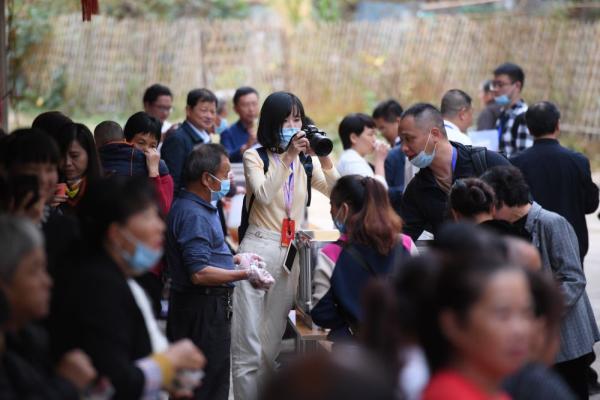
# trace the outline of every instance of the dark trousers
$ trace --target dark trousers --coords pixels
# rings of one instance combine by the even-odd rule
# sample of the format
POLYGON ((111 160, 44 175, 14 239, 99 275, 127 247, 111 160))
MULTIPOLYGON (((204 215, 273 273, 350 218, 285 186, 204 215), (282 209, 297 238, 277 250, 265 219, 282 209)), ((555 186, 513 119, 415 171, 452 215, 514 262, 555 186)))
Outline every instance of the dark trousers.
POLYGON ((228 297, 233 294, 196 294, 178 293, 172 291, 170 296, 169 311, 167 322, 167 336, 170 341, 175 341, 184 338, 189 338, 204 354, 207 360, 204 377, 201 385, 194 393, 194 400, 228 400, 230 377, 231 321, 228 312, 228 297))
POLYGON ((588 390, 588 380, 589 354, 587 354, 578 358, 571 360, 555 364, 554 369, 563 379, 568 385, 576 396, 580 399, 589 399, 588 390))

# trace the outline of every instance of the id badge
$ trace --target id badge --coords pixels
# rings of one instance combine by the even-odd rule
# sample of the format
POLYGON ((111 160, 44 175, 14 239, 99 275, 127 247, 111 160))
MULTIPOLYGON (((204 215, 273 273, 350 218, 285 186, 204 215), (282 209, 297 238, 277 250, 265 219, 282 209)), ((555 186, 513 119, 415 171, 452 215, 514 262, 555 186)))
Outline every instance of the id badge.
POLYGON ((295 235, 295 220, 290 219, 288 218, 284 218, 282 223, 281 234, 281 246, 288 247, 293 240, 295 235))

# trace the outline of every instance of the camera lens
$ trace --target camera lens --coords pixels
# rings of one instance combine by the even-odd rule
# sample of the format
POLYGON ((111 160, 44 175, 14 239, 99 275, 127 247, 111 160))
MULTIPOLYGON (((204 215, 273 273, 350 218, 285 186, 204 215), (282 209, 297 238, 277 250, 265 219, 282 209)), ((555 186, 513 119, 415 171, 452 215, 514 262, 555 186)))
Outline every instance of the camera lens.
POLYGON ((331 140, 316 132, 310 139, 310 146, 315 152, 316 156, 326 156, 330 154, 333 148, 333 144, 331 140))

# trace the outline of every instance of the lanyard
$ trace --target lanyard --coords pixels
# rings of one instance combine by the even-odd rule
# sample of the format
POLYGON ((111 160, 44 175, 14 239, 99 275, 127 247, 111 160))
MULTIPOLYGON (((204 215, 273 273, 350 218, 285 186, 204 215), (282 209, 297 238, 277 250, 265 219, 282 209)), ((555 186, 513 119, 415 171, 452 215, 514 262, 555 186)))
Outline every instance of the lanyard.
MULTIPOLYGON (((292 162, 289 168, 291 168, 292 171, 288 178, 284 183, 283 187, 284 205, 287 218, 290 219, 291 217, 291 213, 293 201, 294 187, 294 162, 292 162)), ((279 156, 275 154, 276 159, 286 168, 287 168, 283 163, 279 157, 279 156)))
POLYGON ((456 168, 457 156, 457 152, 456 148, 453 147, 452 150, 453 150, 452 157, 451 165, 452 167, 453 174, 456 168))

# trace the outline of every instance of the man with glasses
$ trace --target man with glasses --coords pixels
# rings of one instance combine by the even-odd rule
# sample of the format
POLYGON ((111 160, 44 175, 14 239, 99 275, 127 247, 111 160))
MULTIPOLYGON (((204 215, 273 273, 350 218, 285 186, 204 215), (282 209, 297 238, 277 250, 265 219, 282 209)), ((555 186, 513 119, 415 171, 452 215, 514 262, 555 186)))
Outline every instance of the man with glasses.
POLYGON ((492 82, 495 102, 502 107, 501 113, 496 123, 496 128, 498 132, 499 142, 499 151, 509 157, 513 156, 529 147, 533 146, 533 138, 529 132, 525 120, 525 113, 528 107, 520 95, 523 88, 525 76, 523 71, 518 65, 511 63, 505 63, 494 69, 494 80, 492 82))

